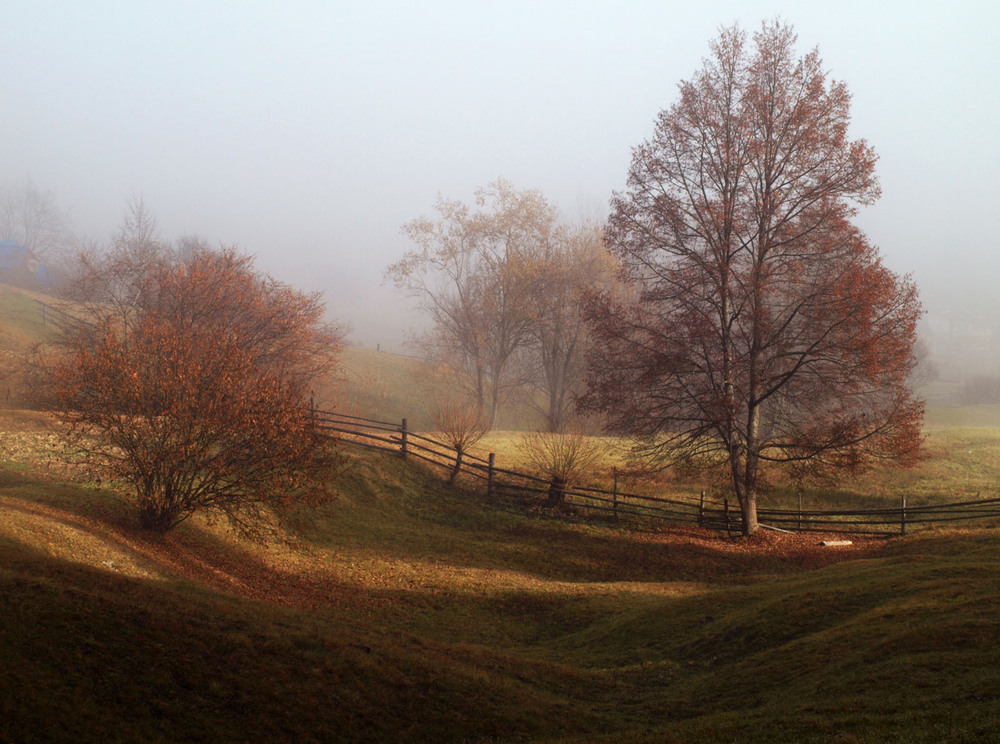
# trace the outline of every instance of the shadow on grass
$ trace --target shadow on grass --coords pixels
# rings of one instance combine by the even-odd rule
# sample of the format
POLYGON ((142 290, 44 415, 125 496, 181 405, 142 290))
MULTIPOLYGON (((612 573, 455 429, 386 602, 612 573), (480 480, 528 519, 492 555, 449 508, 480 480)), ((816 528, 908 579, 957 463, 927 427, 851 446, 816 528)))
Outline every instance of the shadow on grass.
POLYGON ((544 582, 610 583, 627 582, 648 583, 693 582, 733 585, 826 565, 831 561, 858 557, 853 553, 820 555, 813 549, 790 553, 765 549, 770 535, 740 542, 688 526, 665 525, 662 530, 641 532, 572 517, 541 518, 486 504, 480 494, 447 487, 432 469, 406 464, 387 454, 366 452, 353 458, 353 464, 340 483, 341 497, 332 504, 285 517, 300 534, 302 551, 243 543, 194 519, 163 536, 138 529, 128 502, 113 491, 60 482, 26 470, 0 470, 0 498, 6 498, 7 508, 36 513, 127 552, 161 573, 255 599, 304 607, 362 607, 372 603, 372 587, 389 586, 403 574, 408 583, 432 588, 450 582, 455 572, 505 572, 544 582), (376 566, 376 576, 348 572, 309 557, 312 551, 350 557, 376 566))
POLYGON ((20 489, 22 501, 87 535, 111 534, 192 583, 137 580, 81 565, 11 539, 0 539, 0 579, 5 608, 0 634, 0 740, 63 738, 173 739, 238 740, 246 738, 399 741, 481 739, 488 736, 542 740, 607 731, 641 731, 651 721, 732 732, 719 711, 742 712, 760 726, 759 740, 802 740, 809 727, 795 721, 811 714, 855 732, 859 716, 885 732, 916 732, 899 721, 926 708, 930 717, 955 707, 966 719, 998 712, 996 636, 996 535, 926 535, 893 545, 889 560, 804 573, 758 586, 710 586, 698 595, 673 597, 637 588, 588 592, 580 584, 605 580, 610 562, 629 581, 666 581, 690 562, 706 570, 769 573, 781 556, 755 554, 750 544, 691 534, 685 543, 661 543, 662 536, 552 520, 542 522, 464 502, 465 494, 424 491, 427 501, 414 504, 412 489, 327 507, 314 529, 345 556, 376 556, 384 568, 408 562, 439 568, 426 585, 364 583, 359 576, 276 565, 276 548, 239 544, 192 523, 158 539, 92 516, 105 497, 70 488, 42 499, 37 492, 53 485, 20 475, 2 485, 4 499, 20 489), (449 569, 481 568, 484 590, 447 580, 449 569), (491 589, 490 571, 521 573, 491 589), (783 731, 756 711, 785 712, 783 731), (218 595, 216 589, 258 601, 218 595))
POLYGON ((835 561, 871 556, 885 541, 872 539, 847 550, 821 552, 818 547, 824 537, 816 534, 779 538, 791 547, 775 550, 776 533, 761 534, 745 541, 690 525, 662 522, 641 529, 584 514, 554 510, 527 513, 508 503, 488 504, 482 491, 448 487, 435 469, 419 464, 405 465, 390 455, 367 453, 357 456, 339 502, 313 511, 305 518, 292 518, 292 523, 308 544, 324 549, 348 549, 364 554, 375 554, 394 562, 448 563, 463 569, 519 571, 542 580, 600 582, 670 582, 683 581, 733 584, 827 565, 835 561))
POLYGON ((358 605, 360 591, 349 584, 333 581, 326 572, 276 569, 261 558, 268 553, 265 547, 226 539, 196 523, 185 523, 164 536, 139 529, 126 504, 113 495, 83 487, 40 481, 28 475, 5 472, 0 477, 0 513, 7 512, 6 522, 0 532, 22 537, 17 542, 36 548, 42 547, 49 555, 62 557, 103 570, 131 575, 149 575, 185 581, 243 597, 280 604, 311 607, 344 603, 358 605))
POLYGON ((5 599, 4 620, 0 627, 0 740, 148 741, 161 740, 239 741, 455 741, 490 736, 533 735, 609 729, 588 707, 572 697, 584 678, 567 669, 545 665, 486 649, 459 648, 398 633, 388 634, 361 617, 332 616, 247 602, 177 585, 126 578, 50 556, 6 538, 0 538, 0 589, 5 599))

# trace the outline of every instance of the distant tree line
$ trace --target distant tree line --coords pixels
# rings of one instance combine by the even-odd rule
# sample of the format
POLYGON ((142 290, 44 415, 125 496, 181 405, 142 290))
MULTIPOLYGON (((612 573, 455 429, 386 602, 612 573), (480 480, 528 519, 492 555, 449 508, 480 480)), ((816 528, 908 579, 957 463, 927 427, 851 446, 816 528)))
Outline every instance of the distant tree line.
POLYGON ((1000 403, 1000 375, 975 375, 963 381, 958 392, 958 402, 962 405, 986 405, 1000 403))

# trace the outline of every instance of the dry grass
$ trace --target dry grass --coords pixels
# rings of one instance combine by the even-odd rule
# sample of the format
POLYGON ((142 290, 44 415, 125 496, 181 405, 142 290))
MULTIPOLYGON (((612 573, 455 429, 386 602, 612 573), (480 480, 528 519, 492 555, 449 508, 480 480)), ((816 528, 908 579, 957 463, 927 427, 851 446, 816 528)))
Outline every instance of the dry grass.
MULTIPOLYGON (((485 504, 479 494, 443 487, 440 476, 381 453, 355 451, 337 483, 338 501, 320 510, 288 516, 288 541, 265 545, 247 543, 200 517, 159 539, 136 530, 119 495, 75 480, 59 461, 49 417, 9 410, 0 415, 0 741, 113 741, 774 742, 990 741, 1000 727, 999 543, 993 530, 928 530, 901 540, 857 539, 847 548, 820 548, 820 536, 765 533, 740 541, 681 525, 641 531, 568 517, 532 516, 485 504)), ((960 494, 993 493, 1000 480, 1000 430, 972 428, 952 411, 928 428, 929 459, 907 474, 886 471, 812 492, 814 498, 843 504, 896 498, 906 488, 914 499, 951 499, 960 494)), ((490 435, 480 452, 496 451, 501 467, 516 465, 519 433, 490 435)), ((606 459, 597 480, 625 463, 620 450, 606 459)), ((398 416, 412 415, 405 395, 391 394, 398 416)), ((655 486, 665 492, 698 484, 668 479, 655 486)))
POLYGON ((340 480, 337 504, 289 519, 291 543, 260 545, 244 542, 201 518, 159 539, 133 529, 116 494, 61 481, 46 464, 48 421, 33 415, 8 414, 9 457, 0 477, 0 584, 8 601, 7 623, 0 634, 0 659, 8 673, 0 683, 0 740, 39 738, 238 741, 256 738, 339 741, 751 741, 948 740, 998 721, 996 655, 976 640, 995 632, 996 573, 983 567, 1000 557, 995 541, 978 532, 932 534, 900 542, 860 538, 847 548, 820 548, 819 537, 761 533, 749 540, 733 540, 689 527, 640 532, 582 521, 535 519, 488 507, 469 493, 443 487, 439 477, 380 453, 355 452, 340 480), (962 723, 927 723, 946 709, 957 711, 962 723), (952 680, 945 686, 922 687, 932 669, 952 680))
MULTIPOLYGON (((356 452, 338 482, 339 500, 324 509, 288 518, 288 542, 260 545, 243 542, 201 517, 160 539, 136 530, 123 501, 113 490, 78 482, 62 460, 50 417, 10 410, 0 414, 0 592, 4 598, 0 641, 0 741, 40 740, 561 741, 985 741, 1000 724, 1000 658, 996 655, 999 548, 993 532, 931 530, 904 540, 857 539, 848 548, 820 548, 820 537, 763 533, 744 541, 680 526, 641 531, 583 520, 527 517, 441 483, 441 476, 378 453, 356 452)), ((809 492, 819 502, 846 504, 892 501, 906 488, 912 502, 995 492, 1000 480, 1000 431, 965 425, 989 420, 988 410, 967 415, 948 410, 928 427, 928 459, 911 473, 885 472, 809 492)), ((411 364, 371 352, 345 357, 360 370, 379 368, 390 378, 379 396, 387 418, 413 417, 411 364)), ((490 434, 478 453, 497 452, 500 467, 518 467, 520 432, 490 434)), ((595 469, 594 480, 607 486, 613 469, 628 467, 620 445, 595 469)), ((650 485, 658 493, 696 493, 702 484, 669 476, 650 485)), ((26 302, 11 297, 25 339, 36 333, 26 302)))

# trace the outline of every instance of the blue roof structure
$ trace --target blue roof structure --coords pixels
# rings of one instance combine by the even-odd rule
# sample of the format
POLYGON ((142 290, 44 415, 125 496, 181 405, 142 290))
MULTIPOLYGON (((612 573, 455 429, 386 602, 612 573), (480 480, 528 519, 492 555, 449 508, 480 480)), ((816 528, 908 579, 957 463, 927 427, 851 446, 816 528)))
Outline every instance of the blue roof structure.
POLYGON ((14 269, 20 266, 24 260, 31 252, 29 248, 21 245, 14 240, 8 239, 0 241, 0 270, 7 269, 14 269))

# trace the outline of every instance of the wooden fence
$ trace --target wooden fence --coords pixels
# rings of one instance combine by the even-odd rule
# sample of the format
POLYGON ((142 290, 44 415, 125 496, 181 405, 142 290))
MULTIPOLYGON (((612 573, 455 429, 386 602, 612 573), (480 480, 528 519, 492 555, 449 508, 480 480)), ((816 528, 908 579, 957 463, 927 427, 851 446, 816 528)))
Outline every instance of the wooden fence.
MULTIPOLYGON (((1000 518, 1000 498, 924 506, 907 506, 904 495, 899 507, 861 510, 758 509, 758 517, 763 527, 792 532, 812 532, 860 534, 905 534, 908 525, 1000 518)), ((600 512, 612 517, 642 518, 694 523, 709 529, 738 533, 742 527, 739 507, 726 501, 707 498, 704 492, 688 497, 666 498, 619 491, 616 478, 612 490, 574 486, 563 489, 560 503, 600 512)), ((316 410, 314 414, 320 427, 334 435, 363 446, 392 451, 404 458, 414 458, 451 471, 456 467, 457 453, 451 446, 437 439, 409 430, 406 418, 399 424, 316 410)), ((540 503, 551 500, 551 485, 548 480, 520 472, 498 467, 493 453, 485 459, 463 453, 459 467, 461 472, 482 482, 488 499, 540 503)))
MULTIPOLYGON (((899 507, 861 510, 812 510, 758 509, 758 518, 763 527, 796 532, 804 531, 885 534, 906 534, 907 525, 1000 519, 1000 498, 908 507, 903 494, 899 507)), ((614 489, 575 487, 563 488, 560 503, 602 512, 617 518, 623 516, 696 523, 707 528, 735 533, 742 527, 739 506, 706 497, 704 492, 696 496, 669 499, 619 491, 616 476, 614 489)), ((398 452, 403 458, 412 457, 452 471, 456 465, 456 451, 447 443, 409 430, 405 418, 398 424, 325 411, 313 410, 318 426, 334 435, 340 435, 359 445, 398 452)), ((523 473, 498 467, 492 452, 486 460, 463 452, 459 466, 460 472, 483 481, 488 499, 535 501, 551 499, 551 484, 547 480, 523 473)), ((37 299, 44 324, 74 330, 93 324, 37 299)))
MULTIPOLYGON (((364 446, 393 451, 405 458, 414 458, 451 471, 456 465, 457 453, 450 445, 432 437, 410 431, 405 418, 398 424, 325 411, 313 411, 318 423, 322 429, 364 446)), ((611 490, 570 486, 561 490, 560 503, 604 512, 613 516, 647 517, 677 521, 707 522, 718 521, 715 512, 723 514, 724 504, 700 496, 687 499, 669 499, 625 492, 615 488, 611 490)), ((536 502, 551 499, 551 484, 549 480, 498 466, 493 452, 486 459, 463 452, 460 465, 461 472, 482 482, 489 500, 504 499, 536 502)), ((731 521, 734 528, 738 523, 738 512, 731 521)))
POLYGON ((40 300, 36 299, 35 303, 39 306, 43 325, 51 325, 55 327, 60 331, 77 331, 83 328, 93 327, 93 323, 87 320, 74 316, 55 306, 40 300))

